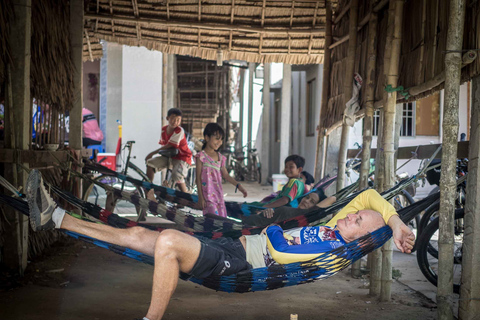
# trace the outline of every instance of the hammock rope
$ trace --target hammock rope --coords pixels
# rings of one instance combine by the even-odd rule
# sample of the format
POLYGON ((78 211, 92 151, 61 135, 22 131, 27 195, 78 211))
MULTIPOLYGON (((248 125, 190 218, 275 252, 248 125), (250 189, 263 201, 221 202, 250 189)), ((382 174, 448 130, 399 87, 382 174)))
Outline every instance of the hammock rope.
MULTIPOLYGON (((240 272, 236 274, 227 276, 213 276, 203 279, 198 279, 184 274, 180 275, 182 279, 191 281, 204 286, 218 291, 233 292, 244 292, 270 290, 306 283, 327 278, 344 269, 363 256, 383 245, 391 236, 391 229, 387 226, 352 242, 328 252, 320 254, 314 259, 301 263, 294 263, 254 269, 240 272)), ((136 260, 153 265, 154 258, 134 250, 102 241, 70 231, 62 230, 68 235, 136 260)), ((439 197, 437 193, 400 210, 399 214, 402 220, 406 222, 425 209, 439 197)), ((16 198, 0 194, 0 202, 7 204, 27 215, 29 210, 26 201, 16 198)), ((104 222, 110 225, 124 224, 124 227, 131 227, 138 224, 110 213, 108 216, 104 216, 104 222)), ((83 202, 88 206, 95 206, 78 198, 79 203, 83 202)), ((57 192, 58 188, 52 187, 53 192, 57 192)), ((204 236, 204 233, 194 233, 204 236)))

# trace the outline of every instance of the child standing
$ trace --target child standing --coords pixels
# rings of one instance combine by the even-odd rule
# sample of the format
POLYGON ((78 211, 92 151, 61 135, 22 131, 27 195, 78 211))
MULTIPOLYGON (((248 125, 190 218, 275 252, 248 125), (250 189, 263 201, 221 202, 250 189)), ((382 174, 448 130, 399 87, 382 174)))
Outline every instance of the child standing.
POLYGON ((223 143, 224 131, 217 123, 208 123, 203 132, 205 141, 202 151, 196 155, 196 178, 198 189, 199 206, 203 209, 203 215, 215 215, 223 217, 227 216, 225 204, 223 196, 222 177, 227 181, 233 185, 246 197, 247 193, 243 186, 234 179, 228 175, 225 165, 226 157, 220 154, 218 150, 223 143))

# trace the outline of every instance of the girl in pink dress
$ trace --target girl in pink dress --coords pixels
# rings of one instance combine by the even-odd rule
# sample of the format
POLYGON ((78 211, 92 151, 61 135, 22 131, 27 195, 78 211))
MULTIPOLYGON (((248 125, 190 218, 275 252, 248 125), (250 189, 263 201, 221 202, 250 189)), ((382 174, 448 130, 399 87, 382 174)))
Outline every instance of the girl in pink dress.
POLYGON ((218 150, 223 143, 224 131, 217 123, 208 123, 203 132, 205 141, 203 146, 203 150, 196 155, 196 181, 197 181, 199 205, 203 210, 203 215, 214 215, 223 217, 227 217, 227 213, 223 196, 222 177, 227 181, 233 185, 246 197, 247 193, 243 186, 230 176, 229 176, 225 167, 226 157, 220 154, 218 150))

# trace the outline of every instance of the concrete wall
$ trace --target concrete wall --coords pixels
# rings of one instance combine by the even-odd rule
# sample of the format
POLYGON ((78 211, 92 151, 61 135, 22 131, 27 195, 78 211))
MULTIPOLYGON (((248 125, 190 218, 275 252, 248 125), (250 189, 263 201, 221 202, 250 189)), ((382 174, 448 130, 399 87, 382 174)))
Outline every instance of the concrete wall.
MULTIPOLYGON (((136 141, 132 154, 137 157, 131 161, 145 171, 145 158, 148 153, 159 147, 158 142, 160 138, 162 119, 162 65, 163 61, 161 52, 151 50, 141 47, 133 47, 123 46, 122 73, 123 82, 122 91, 122 106, 123 142, 130 140, 136 141)), ((159 182, 159 175, 156 175, 157 182, 159 182)))
MULTIPOLYGON (((292 93, 291 116, 291 131, 290 150, 289 154, 298 154, 304 157, 306 160, 305 170, 313 174, 315 162, 317 139, 318 132, 316 130, 314 136, 306 137, 306 128, 307 114, 306 105, 307 101, 306 94, 308 81, 315 79, 316 83, 315 114, 314 112, 315 122, 316 126, 320 115, 321 101, 321 94, 323 71, 323 65, 312 65, 304 68, 300 71, 292 71, 292 93)), ((275 140, 275 129, 278 124, 275 123, 275 99, 281 99, 281 91, 277 89, 276 94, 271 93, 270 117, 272 123, 270 131, 271 142, 270 149, 271 159, 276 159, 270 163, 271 173, 269 175, 279 173, 280 167, 278 163, 280 143, 275 140)), ((261 122, 259 128, 261 131, 261 122)))
POLYGON ((100 79, 101 84, 100 95, 100 125, 105 137, 102 144, 107 153, 114 153, 115 151, 118 139, 118 127, 116 121, 122 119, 122 66, 123 46, 111 43, 104 43, 104 55, 101 62, 100 79))

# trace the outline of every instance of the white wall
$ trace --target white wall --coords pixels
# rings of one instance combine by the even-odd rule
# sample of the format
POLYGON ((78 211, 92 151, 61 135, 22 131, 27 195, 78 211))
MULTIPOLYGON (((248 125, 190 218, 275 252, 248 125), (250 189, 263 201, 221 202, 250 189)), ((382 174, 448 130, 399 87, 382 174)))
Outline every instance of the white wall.
POLYGON ((103 107, 106 109, 100 111, 101 115, 103 112, 105 116, 101 116, 101 127, 105 135, 105 148, 106 152, 113 153, 115 152, 118 139, 118 127, 116 121, 122 119, 122 47, 124 46, 112 43, 106 43, 107 56, 101 59, 106 61, 101 61, 101 77, 106 74, 106 85, 105 90, 102 94, 101 100, 105 98, 104 106, 101 101, 101 110, 103 107))
MULTIPOLYGON (((145 158, 148 153, 159 147, 158 142, 160 138, 162 119, 162 53, 141 47, 135 47, 123 46, 123 52, 122 75, 123 79, 122 100, 122 108, 123 142, 130 140, 137 141, 135 142, 132 155, 137 157, 131 160, 134 163, 145 171, 145 158)), ((156 175, 156 181, 159 182, 159 175, 156 175)))
POLYGON ((323 64, 313 66, 306 71, 306 78, 303 86, 305 89, 305 93, 302 98, 305 100, 304 107, 302 111, 302 129, 302 139, 301 139, 304 143, 301 151, 306 160, 305 170, 314 175, 314 170, 317 146, 318 131, 316 129, 314 136, 306 136, 306 90, 307 82, 315 78, 316 80, 316 91, 315 104, 316 104, 314 116, 315 120, 315 127, 319 124, 320 111, 321 107, 322 86, 323 80, 323 64))

